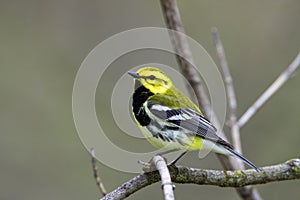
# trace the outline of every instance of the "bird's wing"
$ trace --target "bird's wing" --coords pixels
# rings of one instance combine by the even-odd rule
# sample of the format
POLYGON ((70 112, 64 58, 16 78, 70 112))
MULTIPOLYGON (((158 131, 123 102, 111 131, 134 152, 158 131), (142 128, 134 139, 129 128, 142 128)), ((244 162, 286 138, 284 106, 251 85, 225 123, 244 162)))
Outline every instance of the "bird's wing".
POLYGON ((230 148, 233 146, 216 135, 217 129, 202 115, 194 109, 188 106, 181 103, 175 98, 165 95, 158 95, 158 94, 151 97, 147 101, 147 107, 151 114, 160 119, 166 122, 190 131, 196 135, 202 138, 207 139, 216 143, 224 145, 230 148))

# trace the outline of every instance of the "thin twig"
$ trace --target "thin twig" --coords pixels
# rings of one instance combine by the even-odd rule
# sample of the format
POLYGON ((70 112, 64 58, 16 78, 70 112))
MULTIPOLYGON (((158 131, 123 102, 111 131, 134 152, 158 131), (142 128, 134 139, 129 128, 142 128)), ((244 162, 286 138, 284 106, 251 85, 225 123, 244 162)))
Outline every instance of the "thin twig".
POLYGON ((157 155, 152 158, 152 160, 153 164, 157 167, 156 168, 159 172, 161 179, 162 183, 162 187, 164 194, 164 199, 167 200, 172 200, 176 199, 174 197, 173 189, 176 187, 172 184, 171 180, 170 173, 167 166, 165 159, 158 155, 157 155))
POLYGON ((238 121, 239 128, 245 125, 248 121, 269 98, 288 80, 290 79, 300 64, 300 54, 299 52, 297 56, 293 61, 290 65, 289 65, 287 69, 283 71, 275 81, 269 87, 255 102, 242 116, 238 121))
POLYGON ((229 110, 228 115, 229 113, 230 124, 232 124, 236 121, 236 117, 237 103, 235 92, 233 84, 233 80, 229 69, 228 64, 223 46, 222 42, 219 35, 218 31, 216 27, 213 27, 212 30, 213 38, 216 48, 217 54, 220 64, 223 73, 224 81, 226 86, 228 99, 229 110))
MULTIPOLYGON (((238 187, 250 185, 271 183, 272 182, 291 180, 300 179, 300 159, 293 159, 281 164, 259 168, 263 171, 261 172, 257 172, 252 169, 240 171, 208 170, 202 169, 190 168, 182 166, 169 166, 171 178, 174 183, 206 185, 210 185, 224 187, 238 187)), ((152 171, 154 172, 144 173, 137 176, 123 184, 119 187, 102 198, 102 200, 122 199, 126 197, 147 186, 157 182, 161 180, 158 171, 152 171)))
MULTIPOLYGON (((236 151, 242 153, 242 147, 241 143, 239 127, 237 123, 237 102, 234 88, 232 76, 231 76, 226 57, 222 42, 219 35, 218 31, 216 27, 215 27, 213 28, 212 29, 213 38, 216 48, 217 54, 220 64, 222 71, 226 89, 227 93, 228 105, 228 111, 229 123, 228 123, 231 129, 232 139, 232 143, 236 151)), ((244 166, 241 160, 237 160, 239 161, 241 166, 244 166)))
MULTIPOLYGON (((198 100, 200 106, 203 112, 206 116, 211 118, 215 125, 218 130, 218 135, 227 141, 227 138, 222 130, 223 128, 219 122, 215 114, 211 109, 209 99, 197 73, 193 66, 193 57, 186 38, 185 35, 180 33, 184 33, 184 30, 177 5, 175 0, 160 0, 162 10, 167 27, 172 30, 175 30, 175 32, 169 32, 175 52, 177 53, 176 58, 182 73, 188 81, 193 89, 195 93, 198 100)), ((218 157, 222 164, 225 169, 241 169, 244 167, 236 159, 230 158, 226 156, 218 154, 218 157)), ((240 196, 245 199, 250 198, 256 200, 260 200, 259 195, 254 195, 259 193, 250 187, 248 188, 237 189, 240 196)))
POLYGON ((96 164, 96 161, 94 148, 91 148, 90 152, 91 154, 92 170, 93 168, 93 175, 96 181, 97 186, 101 194, 104 196, 108 193, 107 192, 102 181, 101 180, 98 172, 98 168, 96 164))

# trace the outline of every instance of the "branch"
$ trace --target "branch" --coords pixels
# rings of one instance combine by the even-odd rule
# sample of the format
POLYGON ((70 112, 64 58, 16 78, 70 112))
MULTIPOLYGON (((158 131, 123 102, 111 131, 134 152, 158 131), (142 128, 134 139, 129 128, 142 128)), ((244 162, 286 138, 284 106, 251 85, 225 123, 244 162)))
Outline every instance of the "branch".
POLYGON ((176 53, 176 57, 177 61, 182 73, 191 85, 193 89, 198 100, 200 106, 203 110, 206 115, 209 116, 211 111, 209 100, 206 94, 205 95, 205 90, 202 84, 197 72, 193 66, 194 61, 186 38, 184 34, 184 29, 181 20, 179 11, 176 4, 176 0, 160 0, 165 21, 168 28, 176 31, 169 31, 170 37, 172 41, 173 47, 176 53))
POLYGON ((160 179, 159 173, 156 171, 154 172, 148 173, 144 173, 137 176, 123 184, 113 191, 109 193, 100 200, 106 200, 123 199, 134 193, 139 190, 149 185, 159 181, 160 179))
MULTIPOLYGON (((177 33, 184 33, 184 29, 181 20, 178 8, 175 0, 160 0, 164 17, 166 23, 168 28, 179 32, 176 32, 170 32, 170 37, 172 41, 173 47, 175 49, 177 61, 182 72, 182 73, 188 81, 192 87, 195 93, 200 106, 206 116, 211 116, 212 121, 214 121, 214 124, 219 131, 218 134, 223 139, 227 140, 227 138, 222 130, 223 128, 220 124, 215 114, 211 109, 209 101, 204 88, 197 73, 192 64, 193 63, 193 57, 186 38, 184 34, 177 33)), ((217 154, 220 161, 225 169, 242 169, 244 165, 232 158, 217 154)), ((253 189, 249 186, 250 187, 237 189, 239 195, 245 199, 250 198, 254 199, 259 200, 261 199, 257 191, 253 189)))
POLYGON ((167 200, 175 200, 173 190, 175 186, 172 184, 170 175, 166 162, 161 156, 157 155, 152 158, 152 162, 155 166, 155 167, 159 172, 161 179, 162 183, 162 187, 164 194, 164 199, 167 200))
POLYGON ((223 74, 223 76, 226 88, 228 101, 228 105, 229 125, 231 129, 232 138, 233 142, 233 145, 238 152, 242 153, 242 151, 240 135, 239 127, 237 123, 237 118, 236 114, 237 106, 237 102, 234 88, 233 84, 233 80, 231 76, 230 72, 226 58, 224 49, 218 32, 217 28, 213 27, 212 30, 213 37, 217 52, 217 54, 223 74))
POLYGON ((300 159, 292 159, 282 164, 264 167, 262 168, 262 172, 257 172, 253 169, 246 170, 240 171, 225 171, 209 170, 197 169, 182 167, 178 167, 178 174, 181 174, 181 177, 176 176, 173 182, 180 183, 193 183, 201 185, 211 185, 223 187, 239 187, 249 185, 263 184, 276 181, 290 180, 295 179, 300 179, 300 159), (186 179, 182 179, 183 175, 186 179))
POLYGON ((300 54, 299 52, 297 56, 284 72, 283 70, 283 72, 280 75, 264 93, 258 98, 255 102, 242 116, 239 120, 238 123, 239 127, 241 127, 257 112, 259 108, 261 108, 264 103, 283 85, 286 81, 290 79, 300 64, 300 54))
MULTIPOLYGON (((174 183, 191 184, 191 183, 201 185, 210 185, 222 187, 239 187, 258 184, 263 184, 280 181, 300 179, 300 159, 292 159, 282 164, 264 167, 261 168, 262 172, 256 172, 255 170, 251 169, 240 171, 241 170, 235 171, 211 170, 191 168, 180 166, 169 166, 169 171, 170 171, 172 180, 174 183)), ((160 181, 160 177, 158 171, 152 171, 154 172, 144 173, 137 176, 127 182, 123 184, 115 190, 105 196, 100 200, 122 199, 147 186, 160 181)))
MULTIPOLYGON (((188 43, 184 34, 180 34, 179 32, 184 33, 184 31, 181 20, 179 12, 175 0, 160 0, 161 4, 166 23, 168 28, 174 30, 179 31, 177 32, 170 32, 170 37, 172 41, 173 46, 176 52, 176 57, 180 68, 183 74, 190 84, 193 89, 195 93, 200 106, 203 112, 206 116, 210 116, 215 123, 214 125, 217 127, 219 136, 226 140, 226 137, 222 130, 220 123, 218 121, 216 116, 212 110, 210 104, 209 99, 202 84, 197 72, 192 65, 193 61, 192 54, 189 47, 188 43)), ((219 158, 226 169, 231 169, 238 168, 233 159, 228 159, 228 157, 220 155, 219 158)))
POLYGON ((96 165, 95 153, 94 148, 91 148, 90 152, 91 154, 91 158, 93 173, 94 177, 96 181, 97 186, 101 194, 104 196, 108 193, 107 192, 104 186, 103 182, 102 182, 98 172, 98 169, 96 165))
POLYGON ((167 200, 172 200, 176 199, 174 197, 173 189, 176 187, 172 184, 170 174, 166 161, 163 157, 159 155, 155 155, 150 161, 149 163, 147 162, 139 161, 137 162, 141 164, 144 166, 143 169, 144 172, 152 172, 157 170, 158 171, 161 178, 162 184, 161 184, 164 194, 164 199, 167 200))

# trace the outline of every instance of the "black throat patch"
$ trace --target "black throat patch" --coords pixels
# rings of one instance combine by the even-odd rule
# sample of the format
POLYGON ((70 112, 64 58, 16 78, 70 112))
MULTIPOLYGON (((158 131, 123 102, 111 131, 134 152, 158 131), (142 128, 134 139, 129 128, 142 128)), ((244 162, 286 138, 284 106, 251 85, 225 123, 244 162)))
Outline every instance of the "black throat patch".
POLYGON ((151 92, 140 83, 140 81, 136 80, 135 81, 135 91, 133 95, 133 102, 132 104, 133 108, 133 112, 137 121, 139 122, 141 126, 146 126, 150 124, 151 120, 147 114, 144 108, 143 109, 143 104, 150 96, 155 95, 151 92))

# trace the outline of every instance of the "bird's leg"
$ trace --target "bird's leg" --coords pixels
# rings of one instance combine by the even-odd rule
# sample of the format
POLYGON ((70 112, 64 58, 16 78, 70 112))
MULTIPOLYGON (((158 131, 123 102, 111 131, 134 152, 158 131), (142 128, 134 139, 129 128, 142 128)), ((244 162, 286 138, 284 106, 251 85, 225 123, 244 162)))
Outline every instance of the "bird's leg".
POLYGON ((172 149, 170 150, 169 150, 159 153, 156 154, 161 156, 172 152, 173 152, 181 150, 179 149, 172 149))
MULTIPOLYGON (((167 165, 175 165, 178 160, 184 156, 187 152, 186 150, 185 152, 181 153, 177 158, 167 165)), ((182 150, 180 149, 171 149, 173 150, 170 150, 163 152, 157 154, 160 155, 162 156, 162 155, 177 151, 182 150)))
MULTIPOLYGON (((148 172, 156 170, 155 165, 154 167, 152 162, 151 164, 152 159, 148 162, 146 162, 139 160, 138 161, 139 164, 143 165, 143 170, 144 172, 148 172)), ((180 150, 181 149, 173 149, 169 150, 155 154, 161 156, 165 161, 167 164, 167 160, 164 156, 163 158, 163 155, 173 152, 180 150)))
POLYGON ((184 156, 187 152, 187 151, 184 152, 180 154, 182 155, 179 156, 169 164, 167 165, 175 165, 178 160, 184 156))
MULTIPOLYGON (((152 160, 149 162, 138 161, 138 163, 143 165, 143 170, 144 172, 148 172, 156 170, 155 166, 153 166, 151 162, 152 160)), ((167 161, 165 157, 163 157, 163 155, 173 152, 179 151, 181 149, 171 149, 173 150, 169 150, 159 153, 156 154, 160 156, 161 156, 165 159, 166 163, 167 163, 167 161)), ((181 153, 176 159, 171 162, 172 163, 167 164, 169 166, 173 165, 174 166, 178 160, 184 156, 187 152, 186 150, 185 152, 181 153)))

